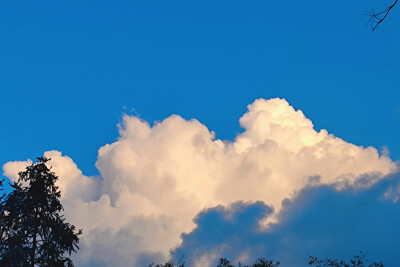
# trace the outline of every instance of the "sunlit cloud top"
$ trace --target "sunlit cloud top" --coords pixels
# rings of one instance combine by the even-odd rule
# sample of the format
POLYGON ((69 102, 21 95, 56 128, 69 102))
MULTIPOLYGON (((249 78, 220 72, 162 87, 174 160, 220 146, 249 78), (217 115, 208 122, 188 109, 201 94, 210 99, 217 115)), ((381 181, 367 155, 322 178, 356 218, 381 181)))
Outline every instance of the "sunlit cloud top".
MULTIPOLYGON (((100 173, 100 177, 86 177, 72 159, 57 151, 47 151, 44 155, 52 159, 49 164, 53 166, 52 170, 60 177, 59 183, 66 216, 79 228, 83 228, 82 247, 75 260, 78 266, 122 266, 127 265, 144 266, 152 261, 168 259, 170 251, 181 244, 181 233, 190 233, 196 226, 194 219, 199 212, 220 205, 226 206, 238 201, 252 202, 261 201, 271 207, 271 214, 277 218, 285 199, 294 199, 301 190, 309 186, 325 185, 338 190, 349 188, 368 188, 386 176, 397 171, 397 166, 386 154, 382 155, 373 147, 356 146, 330 134, 325 130, 316 131, 310 119, 306 118, 301 110, 295 110, 285 99, 276 98, 268 100, 259 99, 250 104, 247 111, 239 121, 244 130, 232 142, 216 139, 214 133, 196 119, 186 120, 176 114, 152 125, 138 117, 125 115, 119 129, 120 136, 116 142, 102 146, 99 150, 96 166, 100 173)), ((10 162, 3 165, 4 175, 12 180, 16 179, 18 171, 32 161, 10 162)))

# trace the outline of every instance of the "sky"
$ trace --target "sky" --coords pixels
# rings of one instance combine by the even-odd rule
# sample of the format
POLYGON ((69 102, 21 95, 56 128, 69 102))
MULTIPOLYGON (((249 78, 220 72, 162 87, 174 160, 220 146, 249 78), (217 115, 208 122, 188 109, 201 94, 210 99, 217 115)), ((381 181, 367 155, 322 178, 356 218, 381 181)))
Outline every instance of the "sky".
POLYGON ((37 157, 47 154, 57 175, 67 218, 84 231, 79 252, 74 257, 77 266, 144 266, 148 263, 167 260, 173 255, 184 255, 191 266, 211 266, 220 255, 244 262, 263 255, 281 260, 283 266, 306 265, 308 253, 336 257, 349 257, 361 250, 393 267, 399 261, 393 248, 399 246, 400 234, 395 226, 400 222, 397 196, 400 192, 397 170, 400 157, 400 115, 399 44, 400 10, 394 9, 378 30, 371 32, 365 13, 374 8, 385 7, 390 1, 226 1, 7 1, 0 4, 0 124, 0 161, 5 179, 16 180, 18 172, 37 157))

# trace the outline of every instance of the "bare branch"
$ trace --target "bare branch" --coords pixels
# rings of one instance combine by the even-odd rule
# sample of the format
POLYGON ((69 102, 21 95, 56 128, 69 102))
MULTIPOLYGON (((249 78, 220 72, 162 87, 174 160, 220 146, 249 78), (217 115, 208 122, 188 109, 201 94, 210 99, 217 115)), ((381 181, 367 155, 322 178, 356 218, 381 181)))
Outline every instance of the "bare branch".
POLYGON ((384 20, 385 20, 389 13, 396 5, 399 0, 395 0, 390 6, 386 7, 387 8, 383 10, 376 13, 372 7, 372 10, 365 15, 368 15, 370 18, 367 24, 370 24, 373 32, 374 31, 375 31, 384 20))

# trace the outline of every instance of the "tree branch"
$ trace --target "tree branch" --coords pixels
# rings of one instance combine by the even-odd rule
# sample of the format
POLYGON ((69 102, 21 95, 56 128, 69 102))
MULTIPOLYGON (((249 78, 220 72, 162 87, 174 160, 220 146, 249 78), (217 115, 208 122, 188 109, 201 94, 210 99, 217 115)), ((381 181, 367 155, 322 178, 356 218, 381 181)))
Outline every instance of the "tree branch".
POLYGON ((373 8, 372 11, 368 12, 367 14, 370 18, 368 22, 368 24, 371 24, 372 31, 375 31, 379 26, 386 18, 391 10, 395 7, 398 1, 399 0, 395 0, 390 6, 386 7, 387 8, 381 11, 377 12, 375 12, 373 8))

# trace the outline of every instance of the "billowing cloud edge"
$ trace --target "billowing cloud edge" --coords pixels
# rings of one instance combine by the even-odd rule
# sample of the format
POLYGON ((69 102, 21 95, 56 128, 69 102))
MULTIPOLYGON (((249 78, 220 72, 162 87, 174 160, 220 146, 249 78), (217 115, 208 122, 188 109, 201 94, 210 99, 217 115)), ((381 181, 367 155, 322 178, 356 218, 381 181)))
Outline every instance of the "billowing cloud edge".
POLYGON ((295 198, 285 200, 282 208, 277 216, 279 222, 270 226, 266 229, 261 227, 257 222, 268 216, 272 216, 271 207, 262 202, 237 202, 228 206, 219 206, 204 210, 197 215, 195 219, 196 227, 189 233, 182 234, 182 243, 170 253, 176 258, 184 256, 189 266, 216 266, 219 258, 226 257, 234 263, 240 263, 248 264, 261 257, 280 261, 282 266, 308 266, 308 254, 322 258, 327 257, 348 260, 362 250, 370 261, 382 262, 387 266, 396 266, 400 260, 397 250, 400 238, 400 205, 398 201, 400 194, 400 174, 397 173, 379 181, 370 188, 355 189, 351 187, 341 190, 337 190, 333 187, 326 185, 307 186, 301 190, 295 198), (210 259, 205 265, 204 258, 210 259))
MULTIPOLYGON (((197 226, 193 219, 200 211, 220 205, 227 206, 238 201, 251 202, 263 201, 272 211, 263 219, 276 217, 282 209, 282 201, 294 198, 302 190, 310 185, 327 186, 340 190, 348 188, 369 188, 388 175, 397 171, 397 166, 386 154, 380 155, 375 148, 356 146, 336 137, 325 130, 315 131, 312 123, 300 110, 296 110, 284 99, 275 98, 270 100, 258 99, 248 106, 248 111, 238 120, 245 131, 239 134, 233 142, 215 139, 215 134, 197 120, 186 120, 175 114, 152 126, 138 117, 125 115, 119 129, 120 136, 116 142, 104 146, 99 149, 96 165, 101 177, 88 177, 82 174, 72 159, 56 151, 48 151, 43 154, 51 160, 52 170, 60 177, 58 184, 62 193, 62 200, 67 218, 85 232, 81 242, 81 250, 75 257, 79 266, 89 266, 94 262, 99 266, 135 264, 140 267, 141 262, 155 256, 158 260, 168 259, 170 250, 180 244, 182 232, 189 233, 197 226)), ((3 167, 4 175, 14 181, 17 177, 17 173, 32 161, 7 162, 3 167)))

